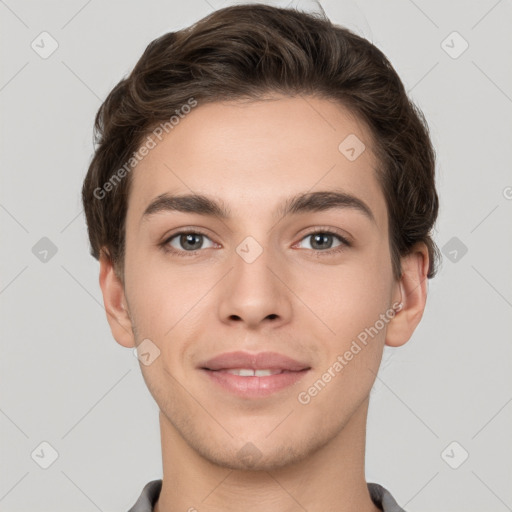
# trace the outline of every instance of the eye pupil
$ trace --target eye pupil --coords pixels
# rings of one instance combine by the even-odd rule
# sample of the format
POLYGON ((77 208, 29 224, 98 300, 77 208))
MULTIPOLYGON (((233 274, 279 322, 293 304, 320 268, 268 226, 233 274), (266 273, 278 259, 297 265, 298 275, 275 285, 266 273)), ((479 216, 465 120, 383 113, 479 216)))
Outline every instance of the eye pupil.
POLYGON ((326 248, 330 248, 332 244, 332 235, 320 233, 313 235, 313 237, 314 242, 312 243, 312 247, 315 248, 325 249, 326 248), (315 245, 320 245, 316 248, 315 245))
POLYGON ((193 250, 199 249, 201 247, 202 243, 202 235, 200 234, 185 234, 180 236, 180 244, 181 244, 183 248, 187 248, 193 250), (193 247, 187 246, 189 243, 193 245, 193 247), (194 240, 195 238, 195 242, 194 244, 194 240))

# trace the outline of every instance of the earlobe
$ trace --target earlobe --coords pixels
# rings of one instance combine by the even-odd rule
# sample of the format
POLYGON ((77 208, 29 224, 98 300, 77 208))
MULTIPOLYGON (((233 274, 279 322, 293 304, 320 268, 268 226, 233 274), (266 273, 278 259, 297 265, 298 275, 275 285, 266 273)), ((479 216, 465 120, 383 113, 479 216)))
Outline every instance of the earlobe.
MULTIPOLYGON (((402 306, 395 309, 395 316, 388 325, 386 336, 386 345, 396 347, 405 344, 411 337, 414 331, 422 318, 426 303, 428 281, 427 276, 429 261, 428 249, 422 242, 413 247, 412 251, 401 260, 402 268, 402 276, 397 285, 400 289, 402 306)), ((397 304, 401 301, 397 299, 397 304)))
POLYGON ((132 326, 125 295, 123 283, 116 273, 110 258, 104 251, 101 251, 100 260, 100 270, 99 281, 102 292, 107 319, 109 323, 113 337, 121 345, 125 347, 135 347, 135 341, 132 326))

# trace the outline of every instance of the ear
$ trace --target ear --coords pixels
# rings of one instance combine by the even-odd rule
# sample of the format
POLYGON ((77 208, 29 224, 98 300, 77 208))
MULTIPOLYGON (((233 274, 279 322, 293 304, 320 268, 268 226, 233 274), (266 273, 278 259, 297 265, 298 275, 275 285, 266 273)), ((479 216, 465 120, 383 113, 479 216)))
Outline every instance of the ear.
POLYGON ((428 284, 427 276, 429 265, 429 260, 428 249, 424 243, 417 243, 409 254, 401 259, 402 271, 402 276, 397 283, 396 300, 396 304, 401 302, 402 306, 396 309, 395 315, 388 325, 386 335, 386 345, 396 347, 403 345, 410 339, 414 331, 422 318, 426 303, 428 284))
POLYGON ((124 291, 124 285, 120 278, 116 274, 114 267, 109 256, 102 250, 100 254, 100 270, 99 281, 103 296, 104 304, 107 317, 111 330, 113 336, 118 343, 125 347, 135 347, 135 342, 131 320, 124 291))

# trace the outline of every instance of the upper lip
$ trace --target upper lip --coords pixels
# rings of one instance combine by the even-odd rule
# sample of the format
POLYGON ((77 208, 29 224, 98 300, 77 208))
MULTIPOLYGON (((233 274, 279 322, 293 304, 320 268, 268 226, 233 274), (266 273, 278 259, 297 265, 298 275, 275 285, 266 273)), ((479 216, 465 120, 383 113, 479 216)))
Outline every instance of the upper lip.
POLYGON ((262 352, 254 354, 240 351, 224 353, 211 358, 198 366, 201 368, 211 370, 236 369, 249 369, 258 370, 265 369, 276 370, 299 371, 311 368, 307 364, 303 363, 281 354, 273 352, 262 352))

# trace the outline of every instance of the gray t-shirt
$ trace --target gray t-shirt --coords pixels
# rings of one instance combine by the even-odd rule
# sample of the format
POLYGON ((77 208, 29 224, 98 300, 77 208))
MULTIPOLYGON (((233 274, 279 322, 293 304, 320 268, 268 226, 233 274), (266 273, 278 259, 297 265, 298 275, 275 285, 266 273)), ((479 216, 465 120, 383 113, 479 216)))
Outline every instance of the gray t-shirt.
MULTIPOLYGON (((162 479, 158 479, 148 482, 143 489, 141 494, 136 502, 127 512, 153 512, 153 508, 159 496, 162 485, 162 479)), ((367 483, 371 498, 374 503, 378 507, 384 512, 405 512, 396 502, 388 490, 376 483, 367 483)))

